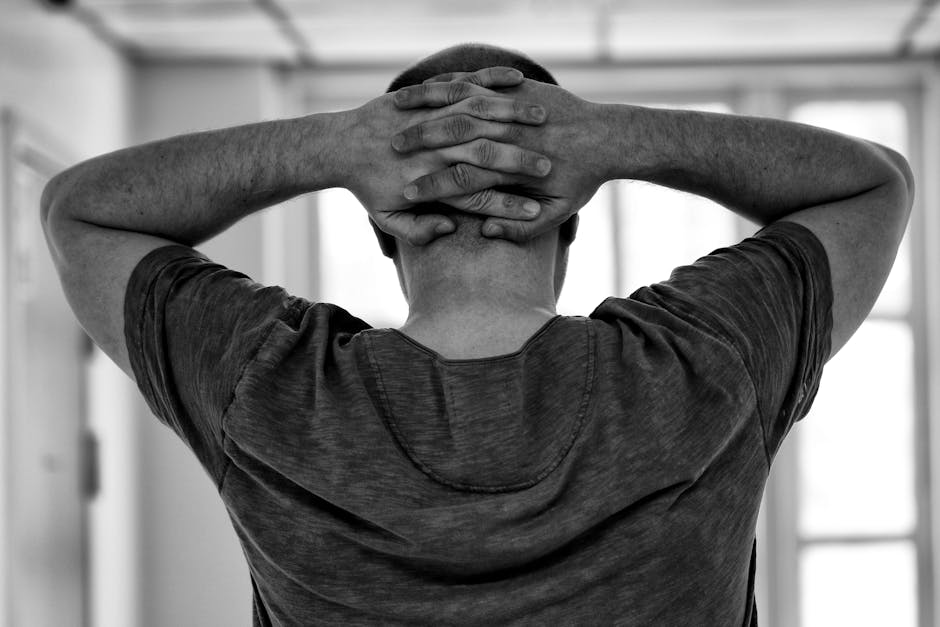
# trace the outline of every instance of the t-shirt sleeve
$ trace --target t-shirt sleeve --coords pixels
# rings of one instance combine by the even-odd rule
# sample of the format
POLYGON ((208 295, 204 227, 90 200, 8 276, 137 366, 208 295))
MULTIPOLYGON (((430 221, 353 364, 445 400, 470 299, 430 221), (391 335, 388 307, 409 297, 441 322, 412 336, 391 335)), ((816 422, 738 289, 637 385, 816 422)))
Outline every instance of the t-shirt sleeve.
POLYGON ((796 223, 778 220, 735 246, 719 249, 689 265, 676 268, 667 281, 637 290, 631 298, 666 309, 703 332, 729 345, 739 354, 755 388, 759 413, 763 424, 766 449, 771 460, 794 423, 802 419, 809 410, 818 390, 823 367, 830 355, 832 323, 832 284, 827 254, 821 242, 808 228, 796 223))
POLYGON ((180 244, 154 249, 138 263, 130 277, 124 301, 125 337, 129 358, 139 389, 154 415, 177 434, 192 450, 218 486, 225 469, 222 420, 242 373, 277 320, 292 313, 302 300, 292 297, 281 287, 260 285, 245 275, 213 262, 195 249, 180 244))

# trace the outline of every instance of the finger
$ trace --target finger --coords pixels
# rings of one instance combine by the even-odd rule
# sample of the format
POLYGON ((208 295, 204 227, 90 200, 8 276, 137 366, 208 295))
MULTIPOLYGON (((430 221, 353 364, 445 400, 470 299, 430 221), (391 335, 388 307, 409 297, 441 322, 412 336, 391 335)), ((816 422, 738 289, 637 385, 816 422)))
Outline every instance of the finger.
POLYGON ((466 114, 457 114, 411 126, 390 139, 392 146, 398 153, 407 153, 417 150, 452 146, 483 138, 503 141, 510 144, 519 144, 522 137, 523 126, 516 124, 488 121, 466 114))
POLYGON ((532 199, 499 191, 492 188, 488 188, 475 193, 442 200, 440 202, 463 211, 516 220, 530 220, 538 216, 540 207, 538 202, 532 199))
POLYGON ((435 153, 450 163, 458 163, 463 162, 491 170, 537 177, 542 177, 548 174, 551 169, 551 163, 549 159, 539 153, 511 144, 499 142, 487 139, 477 139, 458 145, 440 149, 435 153))
POLYGON ((416 203, 446 199, 474 193, 488 188, 520 182, 518 176, 511 175, 478 167, 467 163, 458 163, 449 167, 418 178, 407 185, 403 192, 405 199, 416 203))
POLYGON ((525 79, 522 72, 514 68, 498 66, 483 69, 473 72, 451 72, 437 75, 423 81, 423 83, 459 81, 470 82, 485 87, 509 87, 518 85, 525 79))
POLYGON ((545 121, 546 115, 545 109, 539 105, 508 97, 496 96, 474 95, 457 102, 446 110, 448 114, 455 113, 466 113, 478 118, 494 121, 515 122, 537 125, 545 121))
POLYGON ((562 207, 553 207, 551 200, 546 200, 541 203, 539 216, 534 219, 526 220, 519 220, 491 217, 487 218, 481 226, 481 232, 485 237, 505 239, 517 242, 525 242, 544 234, 559 226, 572 215, 570 211, 564 211, 562 207), (499 231, 493 231, 494 227, 499 231))
POLYGON ((436 82, 449 82, 455 80, 459 80, 470 73, 467 72, 451 72, 437 75, 422 81, 422 84, 426 84, 436 82))
POLYGON ((440 236, 454 231, 456 227, 454 222, 439 214, 419 214, 406 210, 386 213, 384 223, 381 227, 383 231, 389 233, 395 237, 404 240, 413 246, 424 246, 440 236))
POLYGON ((475 95, 496 95, 496 92, 468 82, 454 81, 450 82, 425 83, 399 89, 394 95, 395 106, 400 109, 410 109, 424 107, 440 107, 450 105, 475 95))

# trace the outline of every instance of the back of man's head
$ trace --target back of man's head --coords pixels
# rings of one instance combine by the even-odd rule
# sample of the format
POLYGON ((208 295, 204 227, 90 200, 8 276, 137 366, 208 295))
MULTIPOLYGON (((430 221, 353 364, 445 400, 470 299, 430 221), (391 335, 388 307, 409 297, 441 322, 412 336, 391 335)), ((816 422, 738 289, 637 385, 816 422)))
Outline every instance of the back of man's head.
MULTIPOLYGON (((423 59, 405 70, 393 80, 387 91, 391 92, 408 86, 420 84, 424 81, 437 75, 454 72, 472 72, 489 67, 501 66, 514 68, 522 72, 527 79, 557 85, 558 83, 548 70, 522 53, 484 44, 472 43, 454 46, 438 52, 423 59)), ((432 245, 447 247, 448 253, 457 258, 477 259, 495 244, 494 239, 482 236, 481 227, 486 217, 466 213, 438 203, 430 203, 425 206, 419 205, 413 208, 417 212, 425 211, 447 215, 457 227, 453 233, 434 241, 432 245)), ((394 237, 380 230, 374 221, 369 218, 384 255, 400 263, 398 243, 394 237)), ((567 229, 570 225, 566 223, 560 229, 567 229)))

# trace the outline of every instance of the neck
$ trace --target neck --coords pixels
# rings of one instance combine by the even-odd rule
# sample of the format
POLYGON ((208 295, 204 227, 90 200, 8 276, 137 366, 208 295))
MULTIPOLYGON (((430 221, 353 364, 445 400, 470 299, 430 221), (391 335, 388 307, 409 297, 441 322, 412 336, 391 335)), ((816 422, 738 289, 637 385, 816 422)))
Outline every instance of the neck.
POLYGON ((462 332, 484 336, 492 332, 504 332, 508 329, 528 328, 555 315, 556 293, 556 261, 554 248, 546 244, 526 251, 515 246, 503 245, 490 246, 483 252, 462 251, 458 254, 444 249, 437 255, 433 250, 423 251, 421 258, 408 249, 409 256, 396 265, 403 290, 409 305, 409 317, 402 329, 425 329, 441 337, 462 332))
POLYGON ((489 357, 508 354, 517 350, 549 320, 556 315, 554 302, 545 305, 517 302, 516 306, 497 306, 479 301, 462 301, 455 298, 443 301, 447 306, 421 307, 412 306, 407 320, 399 330, 418 342, 436 351, 444 357, 456 359, 489 357))
POLYGON ((517 292, 506 293, 490 292, 484 297, 465 291, 454 290, 444 294, 418 294, 409 305, 409 315, 404 327, 415 328, 436 329, 442 332, 454 332, 460 329, 484 329, 488 326, 503 328, 529 323, 535 320, 547 320, 556 314, 554 294, 532 295, 525 297, 517 292))
POLYGON ((542 281, 510 281, 492 276, 470 280, 455 278, 417 285, 409 294, 409 316, 402 329, 420 329, 442 336, 455 333, 483 335, 502 332, 511 329, 528 328, 539 321, 543 322, 556 314, 554 285, 547 275, 542 281))

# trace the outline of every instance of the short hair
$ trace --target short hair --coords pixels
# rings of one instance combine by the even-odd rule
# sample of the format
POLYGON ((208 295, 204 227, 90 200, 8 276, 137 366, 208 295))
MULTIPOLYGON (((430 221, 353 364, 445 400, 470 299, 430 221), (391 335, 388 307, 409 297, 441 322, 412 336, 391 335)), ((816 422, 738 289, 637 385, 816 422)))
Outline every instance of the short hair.
MULTIPOLYGON (((425 58, 401 72, 390 84, 386 93, 396 91, 401 88, 419 84, 428 79, 438 75, 453 72, 472 72, 489 67, 509 67, 519 70, 526 78, 537 81, 557 85, 557 81, 547 69, 522 53, 485 44, 470 43, 453 46, 425 58)), ((381 230, 370 217, 369 221, 379 241, 383 254, 393 260, 397 249, 395 238, 381 230)))

